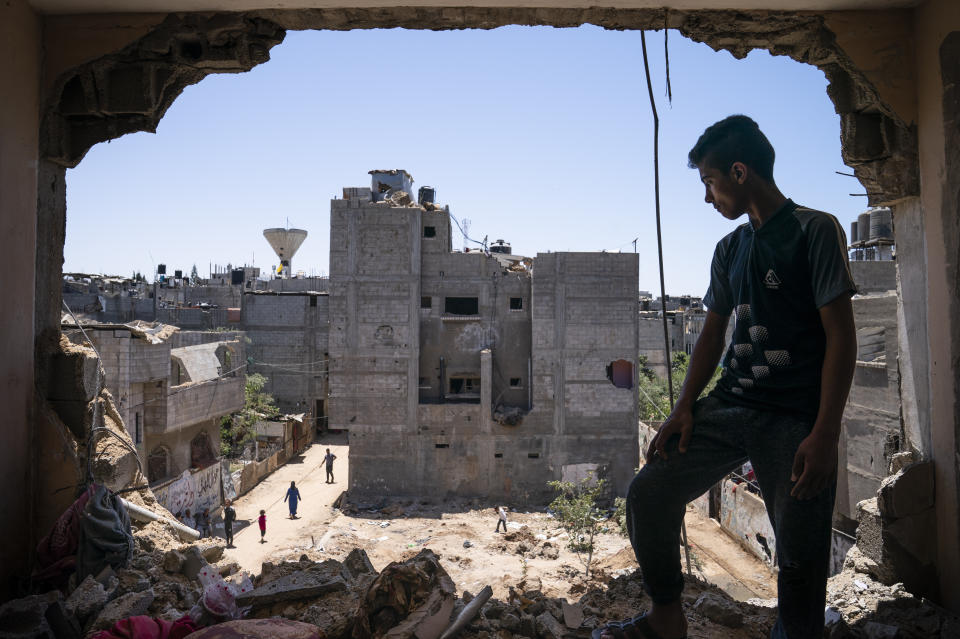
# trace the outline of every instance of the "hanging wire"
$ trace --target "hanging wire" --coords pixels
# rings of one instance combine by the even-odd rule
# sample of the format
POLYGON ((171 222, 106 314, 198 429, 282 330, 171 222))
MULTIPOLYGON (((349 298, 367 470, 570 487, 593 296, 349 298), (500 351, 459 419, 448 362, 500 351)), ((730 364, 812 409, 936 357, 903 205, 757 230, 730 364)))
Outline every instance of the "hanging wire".
POLYGON ((668 45, 669 22, 668 19, 669 9, 665 9, 664 14, 664 50, 665 64, 666 86, 666 94, 668 98, 669 105, 672 107, 672 91, 670 77, 669 52, 668 45))
MULTIPOLYGON (((641 42, 645 75, 649 99, 654 122, 654 145, 653 150, 655 207, 661 300, 661 306, 665 356, 666 356, 668 388, 671 412, 674 406, 674 392, 672 374, 672 365, 667 318, 663 253, 660 202, 659 155, 659 119, 653 92, 648 60, 645 38, 645 31, 641 30, 641 42)), ((692 575, 685 521, 682 521, 682 540, 685 551, 687 574, 692 575)))

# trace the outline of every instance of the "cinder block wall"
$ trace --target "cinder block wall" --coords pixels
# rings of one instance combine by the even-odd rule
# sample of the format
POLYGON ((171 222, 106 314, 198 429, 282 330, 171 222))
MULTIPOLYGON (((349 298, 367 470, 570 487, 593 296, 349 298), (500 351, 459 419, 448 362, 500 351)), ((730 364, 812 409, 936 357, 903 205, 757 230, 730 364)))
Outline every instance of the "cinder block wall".
POLYGON ((327 395, 327 348, 329 329, 329 298, 326 294, 306 293, 248 293, 243 296, 242 323, 249 341, 245 350, 252 360, 247 369, 248 373, 260 373, 268 379, 264 390, 274 397, 280 410, 286 413, 308 412, 315 414, 317 401, 323 402, 327 395))
POLYGON ((412 445, 416 439, 417 409, 417 385, 419 369, 419 322, 421 247, 421 208, 374 205, 365 198, 331 201, 329 380, 329 427, 350 430, 350 489, 358 494, 410 494, 416 492, 416 479, 412 470, 423 466, 412 445))

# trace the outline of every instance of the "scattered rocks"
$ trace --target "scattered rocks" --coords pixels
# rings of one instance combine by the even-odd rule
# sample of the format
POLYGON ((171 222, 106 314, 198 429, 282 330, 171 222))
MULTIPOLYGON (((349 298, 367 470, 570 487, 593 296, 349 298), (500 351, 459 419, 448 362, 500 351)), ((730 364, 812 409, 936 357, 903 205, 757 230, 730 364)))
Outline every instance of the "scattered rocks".
POLYGON ((693 607, 694 610, 714 622, 727 627, 734 628, 740 628, 743 624, 743 614, 738 608, 736 603, 729 599, 726 599, 714 593, 704 592, 697 600, 693 607))
POLYGON ((375 575, 376 571, 366 552, 362 549, 354 548, 348 555, 343 562, 343 566, 349 574, 350 578, 355 580, 364 575, 375 575))

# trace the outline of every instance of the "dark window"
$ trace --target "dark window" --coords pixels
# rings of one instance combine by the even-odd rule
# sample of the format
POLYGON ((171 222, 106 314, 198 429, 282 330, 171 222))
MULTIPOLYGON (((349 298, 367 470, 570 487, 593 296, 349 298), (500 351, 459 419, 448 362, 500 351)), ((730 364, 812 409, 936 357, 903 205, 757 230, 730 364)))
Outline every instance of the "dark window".
POLYGON ((316 307, 317 305, 317 296, 310 296, 310 307, 316 307))
POLYGON ((511 387, 519 387, 521 384, 521 379, 519 378, 510 378, 509 383, 511 387))
POLYGON ((142 431, 141 416, 139 412, 135 412, 135 443, 138 444, 142 443, 142 431))
POLYGON ((537 452, 530 452, 532 453, 528 453, 528 458, 535 459, 539 458, 540 456, 541 455, 537 452))
POLYGON ((428 296, 421 296, 420 308, 424 309, 428 309, 432 308, 432 297, 428 296))
POLYGON ((449 444, 443 444, 437 443, 439 444, 435 444, 435 448, 442 449, 449 448, 449 444))
POLYGON ((449 381, 451 394, 470 393, 479 393, 480 389, 480 378, 468 377, 452 377, 449 381))
POLYGON ((427 377, 419 377, 418 381, 418 385, 421 387, 429 387, 430 385, 429 381, 427 377))
POLYGON ((495 458, 501 458, 503 457, 503 453, 495 453, 495 458))
POLYGON ((510 300, 510 307, 509 305, 510 310, 522 310, 523 306, 523 297, 511 297, 510 300))
POLYGON ((478 297, 446 297, 445 300, 444 312, 449 314, 460 315, 475 315, 479 314, 478 297))
POLYGON ((426 238, 432 238, 436 236, 436 228, 433 226, 425 226, 424 229, 423 236, 426 238))

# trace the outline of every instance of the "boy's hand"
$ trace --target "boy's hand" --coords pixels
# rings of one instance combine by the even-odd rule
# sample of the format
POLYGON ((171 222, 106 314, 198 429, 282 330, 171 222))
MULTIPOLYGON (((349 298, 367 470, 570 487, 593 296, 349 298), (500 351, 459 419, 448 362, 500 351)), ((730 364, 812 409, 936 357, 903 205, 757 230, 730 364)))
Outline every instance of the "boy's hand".
POLYGON ((837 440, 832 436, 819 434, 816 429, 801 442, 796 452, 792 469, 791 481, 796 482, 790 494, 798 499, 805 500, 811 499, 818 495, 832 480, 837 468, 838 461, 837 440))
POLYGON ((677 405, 666 421, 662 424, 657 433, 650 443, 646 452, 648 462, 655 454, 664 459, 669 459, 666 450, 666 443, 676 434, 680 435, 678 450, 681 454, 686 452, 693 430, 693 423, 692 410, 684 406, 677 405))

